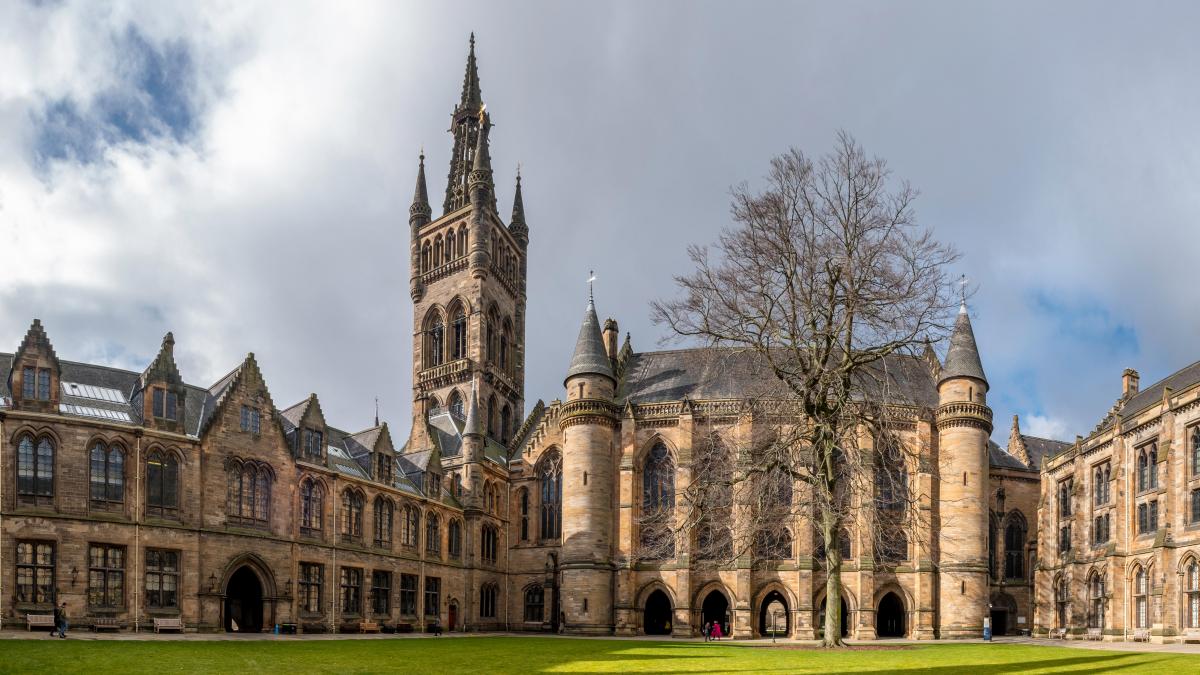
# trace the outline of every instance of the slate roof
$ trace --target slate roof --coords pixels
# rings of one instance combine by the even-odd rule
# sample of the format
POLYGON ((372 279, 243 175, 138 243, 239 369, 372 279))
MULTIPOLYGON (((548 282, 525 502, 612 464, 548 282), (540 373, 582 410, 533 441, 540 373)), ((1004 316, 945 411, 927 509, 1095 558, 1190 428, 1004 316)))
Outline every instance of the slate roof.
MULTIPOLYGON (((755 353, 745 350, 722 348, 697 348, 677 350, 635 353, 629 357, 617 394, 617 402, 634 404, 691 400, 737 399, 749 396, 769 396, 776 381, 763 360, 755 353)), ((892 355, 873 365, 861 386, 865 391, 880 395, 893 402, 935 408, 938 402, 935 382, 928 366, 919 356, 892 355)))
POLYGON ((956 320, 945 362, 942 366, 939 382, 956 377, 971 377, 987 383, 965 303, 961 308, 956 320))
POLYGON ((1177 393, 1184 389, 1200 383, 1200 360, 1187 366, 1159 381, 1143 389, 1129 399, 1122 408, 1120 414, 1123 420, 1128 419, 1149 406, 1162 400, 1164 388, 1169 388, 1177 393))
POLYGON ((1021 434, 1023 439, 1032 464, 1032 468, 1039 469, 1044 458, 1049 458, 1072 446, 1072 443, 1021 434))
POLYGON ((598 320, 593 300, 589 298, 588 304, 565 379, 584 374, 594 374, 606 376, 615 381, 609 357, 604 347, 598 320))

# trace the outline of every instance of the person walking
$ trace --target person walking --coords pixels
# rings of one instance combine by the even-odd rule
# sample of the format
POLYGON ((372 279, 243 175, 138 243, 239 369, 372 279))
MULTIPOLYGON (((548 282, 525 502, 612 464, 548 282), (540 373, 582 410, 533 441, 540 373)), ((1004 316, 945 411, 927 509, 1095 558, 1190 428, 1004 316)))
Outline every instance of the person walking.
POLYGON ((65 639, 68 628, 68 620, 66 608, 66 603, 65 601, 59 606, 54 609, 54 628, 50 634, 52 638, 56 631, 60 638, 65 639))
POLYGON ((711 622, 706 622, 703 627, 702 631, 705 641, 710 641, 711 631, 711 622))
POLYGON ((713 622, 712 634, 713 640, 719 641, 722 635, 721 625, 720 622, 713 622))

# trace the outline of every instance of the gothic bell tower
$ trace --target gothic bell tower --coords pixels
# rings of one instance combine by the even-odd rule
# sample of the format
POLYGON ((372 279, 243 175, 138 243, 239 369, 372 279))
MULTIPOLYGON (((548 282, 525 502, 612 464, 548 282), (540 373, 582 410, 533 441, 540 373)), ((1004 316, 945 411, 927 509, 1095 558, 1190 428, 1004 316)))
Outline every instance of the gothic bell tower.
POLYGON ((414 312, 413 359, 413 423, 409 449, 423 449, 431 446, 427 421, 430 415, 446 409, 464 424, 473 390, 478 398, 479 422, 484 437, 507 446, 523 418, 524 360, 528 231, 518 175, 510 221, 507 225, 498 214, 489 145, 492 119, 483 102, 472 33, 460 100, 452 111, 450 131, 454 138, 442 214, 433 220, 425 178, 424 153, 420 156, 415 193, 410 210, 410 290, 414 312))

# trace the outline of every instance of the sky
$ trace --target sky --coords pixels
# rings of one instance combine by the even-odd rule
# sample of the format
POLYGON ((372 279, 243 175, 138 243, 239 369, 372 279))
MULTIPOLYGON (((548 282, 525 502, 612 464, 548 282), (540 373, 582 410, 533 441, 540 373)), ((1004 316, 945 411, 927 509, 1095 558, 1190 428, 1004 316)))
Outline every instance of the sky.
POLYGON ((1200 358, 1195 280, 1200 253, 1200 48, 1198 3, 851 2, 795 3, 326 2, 7 2, 0 3, 0 294, 0 351, 14 351, 34 317, 41 318, 60 358, 141 370, 154 358, 164 332, 174 331, 177 361, 185 380, 207 387, 254 352, 280 408, 317 392, 329 422, 352 431, 371 425, 375 403, 401 439, 408 433, 412 391, 407 215, 422 146, 437 212, 448 166, 450 113, 460 94, 469 31, 475 31, 483 96, 493 120, 491 148, 501 214, 509 214, 516 166, 521 163, 529 238, 526 402, 558 398, 586 301, 588 270, 595 270, 597 309, 631 333, 635 351, 661 348, 664 330, 650 321, 649 301, 675 295, 672 277, 691 270, 686 245, 711 243, 729 223, 729 187, 762 182, 771 157, 793 146, 822 155, 844 129, 918 189, 917 220, 962 253, 953 274, 966 274, 976 290, 970 304, 1001 444, 1016 413, 1025 433, 1067 440, 1090 431, 1119 396, 1122 369, 1136 367, 1147 385, 1200 358))

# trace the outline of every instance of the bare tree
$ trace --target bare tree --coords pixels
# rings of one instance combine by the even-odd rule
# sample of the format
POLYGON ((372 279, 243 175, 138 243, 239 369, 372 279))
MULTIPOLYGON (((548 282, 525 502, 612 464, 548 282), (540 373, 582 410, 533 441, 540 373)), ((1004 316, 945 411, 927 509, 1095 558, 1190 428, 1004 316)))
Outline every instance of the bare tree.
POLYGON ((929 447, 909 431, 927 410, 905 390, 906 368, 925 367, 919 357, 931 355, 930 341, 945 338, 956 302, 947 271, 958 255, 917 224, 912 207, 916 192, 906 183, 895 184, 884 160, 868 157, 851 136, 842 132, 832 153, 814 160, 795 148, 773 160, 765 189, 758 193, 743 185, 733 189, 732 222, 713 248, 690 247, 696 271, 676 278, 681 296, 653 303, 655 321, 668 325, 680 338, 702 341, 712 358, 728 360, 719 367, 754 371, 745 381, 758 383, 746 395, 739 414, 750 423, 713 430, 693 453, 693 481, 679 494, 677 512, 653 504, 643 510, 643 547, 666 546, 650 556, 672 554, 678 537, 694 535, 693 558, 718 564, 746 554, 758 561, 792 557, 793 540, 810 536, 798 528, 811 528, 815 562, 826 571, 825 646, 841 646, 841 573, 845 537, 852 536, 884 566, 907 558, 907 535, 931 531, 916 505, 929 498, 908 477, 917 466, 930 473, 929 447))

